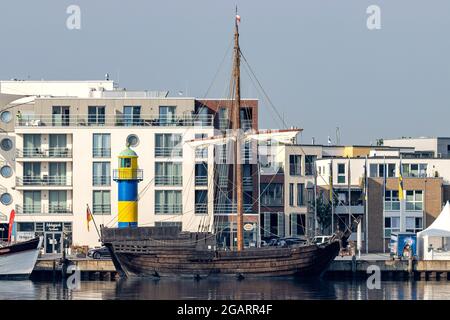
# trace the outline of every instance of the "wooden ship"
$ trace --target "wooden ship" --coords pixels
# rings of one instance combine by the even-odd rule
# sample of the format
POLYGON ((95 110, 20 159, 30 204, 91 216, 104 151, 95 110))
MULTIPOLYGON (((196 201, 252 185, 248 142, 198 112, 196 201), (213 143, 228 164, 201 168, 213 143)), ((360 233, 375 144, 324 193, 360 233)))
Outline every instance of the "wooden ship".
MULTIPOLYGON (((241 140, 245 139, 240 129, 240 108, 241 104, 240 91, 240 56, 238 20, 241 19, 236 14, 234 41, 233 68, 233 101, 231 111, 231 122, 233 131, 234 161, 233 165, 235 190, 233 197, 236 204, 237 226, 237 246, 232 250, 218 249, 215 233, 211 232, 187 232, 178 227, 137 227, 137 205, 130 205, 132 212, 121 212, 121 199, 125 202, 137 202, 137 184, 140 180, 137 165, 137 155, 129 148, 122 153, 123 158, 129 157, 132 165, 126 168, 119 165, 118 172, 115 176, 117 181, 130 189, 119 186, 119 228, 111 228, 101 227, 101 241, 109 249, 116 268, 122 277, 143 277, 183 276, 199 278, 214 276, 251 277, 304 275, 321 275, 339 253, 341 241, 346 241, 350 234, 349 229, 340 235, 334 234, 327 243, 319 244, 307 242, 283 247, 275 246, 244 248, 243 201, 243 188, 242 165, 236 165, 241 156, 241 140)), ((273 134, 296 135, 300 129, 252 132, 253 136, 265 136, 273 134)), ((215 143, 213 141, 227 139, 223 136, 219 136, 193 141, 194 144, 215 143)))

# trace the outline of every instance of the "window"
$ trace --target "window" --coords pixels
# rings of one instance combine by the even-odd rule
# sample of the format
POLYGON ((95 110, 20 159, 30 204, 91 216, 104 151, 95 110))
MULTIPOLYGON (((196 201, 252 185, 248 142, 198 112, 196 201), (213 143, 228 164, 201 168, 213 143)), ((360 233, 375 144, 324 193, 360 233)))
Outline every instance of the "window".
POLYGON ((60 157, 67 156, 68 152, 67 143, 67 135, 65 134, 50 134, 49 137, 49 156, 52 157, 60 157))
POLYGON ((182 229, 182 222, 174 222, 168 221, 158 222, 159 221, 155 222, 155 227, 179 227, 177 228, 182 229))
POLYGON ((399 211, 400 209, 400 204, 398 190, 387 190, 385 191, 385 195, 384 210, 387 211, 399 211))
POLYGON ((262 183, 260 188, 261 192, 261 205, 266 206, 283 206, 283 184, 281 183, 269 183, 271 184, 262 183))
POLYGON ((181 191, 175 190, 155 190, 155 214, 182 214, 182 195, 181 191))
POLYGON ((131 159, 129 158, 119 158, 119 168, 131 168, 131 159))
POLYGON ((141 108, 140 106, 124 106, 123 109, 123 125, 128 126, 142 125, 142 122, 140 118, 141 108))
POLYGON ((31 157, 42 156, 43 154, 41 148, 41 135, 39 134, 24 134, 23 137, 23 156, 26 157, 31 157))
POLYGON ((289 161, 290 175, 301 175, 301 155, 290 155, 289 157, 289 161))
POLYGON ((63 190, 53 190, 49 191, 49 213, 62 213, 62 214, 71 212, 69 211, 67 204, 67 191, 63 190))
POLYGON ((12 119, 12 115, 10 111, 3 111, 2 113, 1 111, 0 117, 1 121, 5 123, 9 123, 12 119))
POLYGON ((170 125, 175 124, 175 115, 176 107, 174 106, 160 106, 159 109, 159 124, 162 126, 166 126, 170 125))
POLYGON ((305 175, 314 175, 314 168, 316 157, 317 156, 311 155, 306 155, 305 158, 305 175))
POLYGON ((241 127, 243 131, 246 131, 251 130, 252 126, 252 110, 251 108, 243 107, 240 111, 240 115, 241 127))
POLYGON ((202 162, 200 163, 196 163, 195 166, 195 185, 198 186, 206 186, 208 182, 208 173, 207 162, 202 162))
POLYGON ((41 191, 24 191, 23 194, 23 208, 22 213, 27 214, 32 214, 41 213, 41 191))
POLYGON ((196 190, 195 193, 195 214, 207 214, 208 210, 207 205, 208 205, 207 200, 207 190, 196 190))
POLYGON ((0 202, 4 205, 9 205, 11 204, 13 200, 11 194, 9 193, 4 193, 0 195, 0 202))
POLYGON ((411 232, 416 233, 423 230, 423 219, 420 217, 406 217, 406 222, 405 220, 406 226, 406 232, 411 232))
POLYGON ((155 185, 182 185, 182 163, 178 162, 179 163, 171 162, 155 162, 155 185))
POLYGON ((110 191, 108 190, 97 190, 93 191, 93 214, 110 214, 111 212, 111 208, 110 191))
POLYGON ((181 146, 182 136, 179 134, 155 134, 155 157, 182 157, 182 144, 181 146))
POLYGON ((389 238, 392 232, 399 232, 400 230, 400 217, 386 217, 385 220, 385 238, 389 238))
POLYGON ((110 183, 111 179, 110 172, 111 172, 110 167, 110 163, 108 162, 93 162, 93 186, 108 186, 112 183, 110 183))
POLYGON ((338 164, 338 169, 337 182, 340 183, 345 183, 346 181, 345 168, 345 164, 338 164))
POLYGON ((306 219, 304 214, 299 214, 293 213, 295 214, 290 214, 290 221, 289 219, 290 224, 291 236, 295 237, 296 236, 305 235, 306 227, 306 219))
POLYGON ((265 212, 261 214, 263 215, 261 220, 263 233, 264 237, 271 237, 276 236, 283 237, 285 233, 284 230, 284 213, 279 213, 265 212))
POLYGON ((379 177, 384 178, 386 173, 386 177, 395 177, 396 164, 394 163, 390 163, 386 164, 383 163, 379 164, 370 164, 370 171, 369 176, 372 177, 379 177))
POLYGON ((298 185, 297 183, 297 206, 304 206, 304 185, 303 183, 299 183, 298 185))
POLYGON ((91 125, 104 125, 105 123, 105 106, 88 106, 88 124, 91 125))
POLYGON ((417 164, 402 164, 402 176, 405 177, 426 177, 427 168, 427 164, 419 164, 415 163, 417 164))
POLYGON ((423 209, 423 191, 421 190, 407 190, 406 193, 406 211, 422 211, 423 209))
POLYGON ((40 162, 24 162, 23 169, 23 184, 26 185, 36 185, 41 184, 41 166, 40 162))
POLYGON ((66 175, 67 171, 66 166, 67 166, 65 162, 50 162, 49 167, 49 175, 48 179, 49 179, 48 183, 52 185, 66 185, 68 181, 67 182, 67 177, 66 175))
POLYGON ((289 204, 290 206, 294 206, 294 185, 295 184, 291 183, 289 185, 289 204))
POLYGON ((109 158, 111 155, 111 139, 110 134, 93 134, 93 157, 96 158, 109 158))
POLYGON ((228 111, 229 110, 225 107, 220 107, 219 110, 219 122, 218 124, 219 130, 225 130, 229 128, 228 111))
POLYGON ((69 126, 70 122, 70 115, 69 106, 53 106, 52 109, 52 125, 55 126, 69 126))
POLYGON ((8 178, 12 176, 13 175, 13 171, 11 167, 9 165, 5 165, 0 168, 0 173, 3 178, 8 178))
POLYGON ((0 143, 0 146, 3 151, 10 151, 13 147, 13 143, 11 139, 9 138, 3 138, 0 143))
MULTIPOLYGON (((196 158, 207 158, 208 154, 208 148, 206 147, 197 147, 195 151, 195 154, 196 158)), ((195 139, 203 139, 207 138, 207 134, 203 134, 203 133, 201 134, 195 134, 195 139)))

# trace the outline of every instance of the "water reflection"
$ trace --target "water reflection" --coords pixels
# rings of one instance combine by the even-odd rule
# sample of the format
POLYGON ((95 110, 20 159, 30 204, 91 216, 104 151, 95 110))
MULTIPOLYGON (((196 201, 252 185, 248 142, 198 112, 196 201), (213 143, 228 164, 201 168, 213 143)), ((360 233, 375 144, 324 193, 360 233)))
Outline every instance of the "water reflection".
POLYGON ((232 279, 213 279, 196 281, 188 279, 179 280, 167 279, 156 280, 148 279, 123 279, 116 281, 82 281, 80 290, 73 291, 66 288, 61 283, 22 281, 0 281, 0 300, 11 299, 73 300, 86 299, 143 299, 147 300, 162 299, 177 299, 181 300, 198 299, 205 300, 226 299, 253 299, 257 300, 272 299, 296 299, 300 300, 319 299, 346 300, 395 300, 450 299, 450 283, 446 282, 383 281, 380 290, 371 290, 367 288, 365 281, 359 280, 311 280, 307 281, 293 278, 284 278, 282 279, 246 279, 239 281, 232 279))

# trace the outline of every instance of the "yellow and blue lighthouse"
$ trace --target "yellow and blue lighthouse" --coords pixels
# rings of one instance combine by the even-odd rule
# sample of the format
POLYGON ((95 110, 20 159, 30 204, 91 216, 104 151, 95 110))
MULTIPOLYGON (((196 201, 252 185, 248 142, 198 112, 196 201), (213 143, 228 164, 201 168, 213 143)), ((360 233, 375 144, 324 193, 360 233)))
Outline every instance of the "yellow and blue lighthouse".
POLYGON ((114 171, 113 179, 118 183, 118 228, 137 227, 138 225, 138 184, 143 178, 142 170, 138 168, 138 155, 128 147, 119 154, 118 159, 118 169, 114 171))

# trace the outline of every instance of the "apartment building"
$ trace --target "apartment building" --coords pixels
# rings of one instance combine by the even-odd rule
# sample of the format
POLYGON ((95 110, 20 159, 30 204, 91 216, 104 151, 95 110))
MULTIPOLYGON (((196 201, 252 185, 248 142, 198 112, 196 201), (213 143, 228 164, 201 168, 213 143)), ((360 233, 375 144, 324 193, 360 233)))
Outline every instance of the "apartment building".
MULTIPOLYGON (((141 92, 121 90, 111 81, 53 82, 3 81, 0 85, 2 105, 0 111, 0 157, 2 162, 0 170, 0 209, 4 230, 11 209, 16 211, 16 240, 24 240, 39 234, 44 236, 45 253, 61 253, 63 237, 67 237, 71 245, 99 246, 98 236, 93 225, 87 231, 86 218, 86 205, 90 206, 97 225, 117 226, 117 190, 111 174, 118 166, 118 154, 129 144, 138 155, 139 166, 143 171, 143 180, 139 185, 139 226, 180 225, 183 230, 193 231, 214 229, 219 234, 231 233, 233 209, 217 201, 224 190, 218 187, 220 179, 225 180, 219 173, 216 161, 217 147, 192 148, 186 141, 212 136, 227 128, 230 100, 199 100, 188 97, 169 97, 167 92, 141 92)), ((252 172, 256 167, 251 163, 246 188, 251 191, 245 223, 251 224, 246 233, 247 244, 257 239, 257 181, 252 172)), ((242 128, 257 129, 257 100, 242 100, 242 128)))

